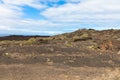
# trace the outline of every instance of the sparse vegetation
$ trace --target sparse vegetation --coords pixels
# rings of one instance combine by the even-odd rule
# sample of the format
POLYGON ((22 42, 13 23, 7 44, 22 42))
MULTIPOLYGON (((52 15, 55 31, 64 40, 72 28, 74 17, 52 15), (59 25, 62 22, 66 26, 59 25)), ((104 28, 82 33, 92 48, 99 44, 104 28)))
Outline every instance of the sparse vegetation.
POLYGON ((65 42, 65 46, 69 47, 73 47, 73 44, 71 42, 67 41, 65 42))
POLYGON ((31 38, 23 43, 28 44, 35 44, 36 43, 36 39, 35 38, 31 38))
MULTIPOLYGON (((7 66, 11 65, 22 65, 22 67, 15 68, 15 66, 13 67, 10 66, 10 69, 6 68, 8 67, 4 67, 8 72, 8 70, 13 70, 12 75, 20 74, 25 75, 31 74, 33 75, 34 74, 38 76, 42 75, 40 79, 47 80, 48 76, 46 79, 46 74, 52 79, 49 80, 53 80, 55 79, 50 76, 57 76, 56 80, 57 79, 60 78, 60 80, 65 80, 63 79, 72 80, 78 80, 82 79, 85 80, 89 79, 94 80, 102 80, 100 79, 107 80, 119 80, 120 78, 119 74, 120 70, 114 68, 119 68, 120 66, 119 61, 120 63, 120 39, 119 41, 120 35, 120 31, 118 30, 108 30, 98 31, 90 29, 89 30, 85 29, 82 30, 78 30, 74 32, 71 33, 67 33, 50 37, 29 37, 29 39, 24 37, 26 39, 24 39, 20 37, 18 38, 22 40, 15 39, 17 36, 15 38, 13 36, 11 40, 10 37, 6 40, 0 40, 0 61, 1 65, 3 64, 7 64, 7 66), (28 69, 26 72, 26 66, 24 68, 23 65, 30 65, 29 64, 33 66, 27 68, 28 69), (34 73, 30 70, 34 68, 37 70, 34 73), (44 73, 45 77, 45 78, 42 78, 44 73), (108 69, 105 71, 104 73, 104 69, 108 69), (39 66, 34 66, 36 65, 41 65, 39 66), (57 71, 59 73, 56 75, 57 71), (63 73, 67 73, 65 74, 63 76, 63 73), (85 73, 83 75, 82 71, 83 72, 85 73), (54 74, 50 73, 54 72, 54 74), (45 66, 42 68, 40 67, 45 66), (20 71, 17 70, 20 69, 20 71), (27 74, 25 73, 28 72, 27 74), (83 76, 85 77, 80 77, 83 76)), ((1 72, 1 74, 5 73, 5 79, 7 80, 6 77, 7 76, 11 74, 7 74, 2 67, 1 72)), ((12 79, 16 80, 19 78, 14 79, 13 77, 12 79)), ((0 77, 1 80, 4 79, 0 77)), ((25 77, 23 76, 23 77, 21 79, 25 77)))

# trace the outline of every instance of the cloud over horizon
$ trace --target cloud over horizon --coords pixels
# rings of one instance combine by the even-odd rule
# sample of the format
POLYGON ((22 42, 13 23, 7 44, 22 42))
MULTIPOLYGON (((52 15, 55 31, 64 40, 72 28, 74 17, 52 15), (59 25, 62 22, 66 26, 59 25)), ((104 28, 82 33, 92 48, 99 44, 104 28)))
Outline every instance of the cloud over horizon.
POLYGON ((120 29, 120 22, 119 24, 120 18, 120 1, 118 0, 24 0, 26 1, 20 0, 12 0, 14 1, 8 0, 1 0, 0 3, 0 34, 17 34, 44 35, 50 35, 59 34, 61 33, 73 31, 80 28, 84 28, 103 29, 112 29, 110 28, 116 29, 120 29))

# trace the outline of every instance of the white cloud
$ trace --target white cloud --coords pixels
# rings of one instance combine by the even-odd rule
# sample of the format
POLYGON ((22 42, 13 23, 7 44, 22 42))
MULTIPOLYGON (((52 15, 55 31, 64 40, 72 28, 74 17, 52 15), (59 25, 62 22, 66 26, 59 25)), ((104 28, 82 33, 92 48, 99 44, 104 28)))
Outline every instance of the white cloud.
POLYGON ((0 32, 1 30, 5 32, 14 33, 15 34, 16 33, 20 34, 19 33, 25 34, 23 33, 38 34, 50 34, 50 35, 62 33, 62 31, 57 31, 59 30, 56 31, 52 29, 57 26, 62 26, 62 24, 57 24, 56 22, 56 24, 46 20, 39 20, 27 19, 23 20, 25 19, 18 19, 14 20, 10 19, 11 20, 7 19, 7 21, 5 18, 4 20, 0 20, 0 24, 1 22, 0 27, 0 32))
POLYGON ((46 6, 41 4, 39 1, 40 0, 3 0, 4 3, 10 5, 22 6, 26 5, 31 7, 39 9, 47 7, 46 6))
POLYGON ((18 7, 9 5, 1 4, 0 5, 0 18, 3 19, 8 18, 6 19, 11 18, 18 18, 22 16, 24 14, 20 11, 22 10, 18 7))
MULTIPOLYGON (((69 2, 69 3, 79 3, 79 2, 82 2, 83 0, 66 0, 66 2, 69 2)), ((84 0, 84 1, 86 1, 84 0)))
MULTIPOLYGON (((83 1, 83 0, 81 1, 83 2, 76 4, 69 3, 59 7, 55 7, 47 9, 47 10, 42 13, 41 14, 50 20, 55 21, 62 22, 60 21, 64 22, 62 21, 69 22, 77 22, 75 21, 79 22, 77 21, 82 22, 83 20, 83 23, 86 19, 86 22, 91 21, 95 22, 98 21, 104 20, 108 22, 109 21, 120 20, 120 1, 118 0, 87 0, 83 1)), ((79 1, 81 0, 77 0, 79 1)))
MULTIPOLYGON (((44 6, 37 2, 39 1, 35 0, 24 0, 26 1, 20 0, 11 0, 13 1, 9 0, 3 0, 3 3, 0 4, 0 32, 7 33, 18 33, 22 32, 20 33, 24 32, 23 33, 27 32, 32 33, 38 33, 38 31, 41 32, 47 33, 47 30, 46 32, 41 30, 42 31, 38 30, 43 27, 46 23, 49 23, 45 20, 38 20, 30 19, 32 20, 28 19, 30 20, 26 19, 28 20, 22 18, 22 17, 25 13, 23 12, 23 8, 25 7, 21 7, 25 5, 38 9, 44 8, 46 6, 44 6)), ((50 31, 49 32, 50 34, 50 31)), ((52 32, 51 33, 52 35, 52 32)))
POLYGON ((11 28, 7 26, 0 26, 0 30, 11 30, 11 28))
POLYGON ((5 3, 1 3, 0 1, 0 31, 7 31, 13 33, 23 33, 44 34, 57 34, 62 33, 66 31, 72 31, 77 29, 81 27, 86 27, 90 28, 90 26, 95 26, 93 27, 94 29, 96 25, 99 29, 109 28, 113 28, 110 26, 112 26, 115 28, 120 28, 120 22, 119 24, 120 18, 120 1, 118 0, 64 0, 67 2, 66 4, 52 7, 48 7, 47 2, 54 2, 56 3, 60 1, 60 0, 20 0, 1 0, 5 3), (29 6, 35 8, 39 10, 45 8, 47 8, 41 13, 40 11, 40 15, 43 15, 46 19, 39 20, 33 19, 23 19, 23 15, 25 14, 23 11, 24 6, 29 6), (43 4, 39 3, 41 2, 46 2, 43 4), (104 27, 105 25, 107 27, 104 27), (101 27, 102 25, 103 27, 101 27))

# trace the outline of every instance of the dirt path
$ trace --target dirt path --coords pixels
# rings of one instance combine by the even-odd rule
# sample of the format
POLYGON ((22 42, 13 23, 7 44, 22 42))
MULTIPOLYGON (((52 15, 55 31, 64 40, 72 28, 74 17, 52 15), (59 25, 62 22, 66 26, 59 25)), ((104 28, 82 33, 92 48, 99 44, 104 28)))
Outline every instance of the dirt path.
POLYGON ((37 64, 17 64, 5 65, 1 64, 0 67, 0 80, 120 80, 120 68, 108 68, 100 67, 102 68, 92 67, 76 67, 60 66, 52 66, 37 64))

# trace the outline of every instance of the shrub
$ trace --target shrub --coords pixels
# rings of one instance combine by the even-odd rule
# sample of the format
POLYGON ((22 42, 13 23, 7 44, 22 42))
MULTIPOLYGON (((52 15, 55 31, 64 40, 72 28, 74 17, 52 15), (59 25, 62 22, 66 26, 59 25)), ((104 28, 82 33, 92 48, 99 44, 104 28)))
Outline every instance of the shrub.
POLYGON ((86 33, 83 34, 79 37, 82 38, 86 38, 90 36, 86 33))
POLYGON ((35 38, 31 38, 28 40, 24 42, 27 44, 32 44, 36 43, 36 39, 35 38))
POLYGON ((65 46, 69 47, 73 47, 72 43, 68 41, 66 41, 65 44, 65 46))
POLYGON ((80 36, 77 35, 73 37, 73 40, 74 42, 79 41, 84 41, 92 39, 92 37, 88 37, 90 36, 86 33, 85 33, 80 36))
POLYGON ((99 49, 98 48, 98 45, 92 45, 87 47, 90 49, 95 50, 99 49))

